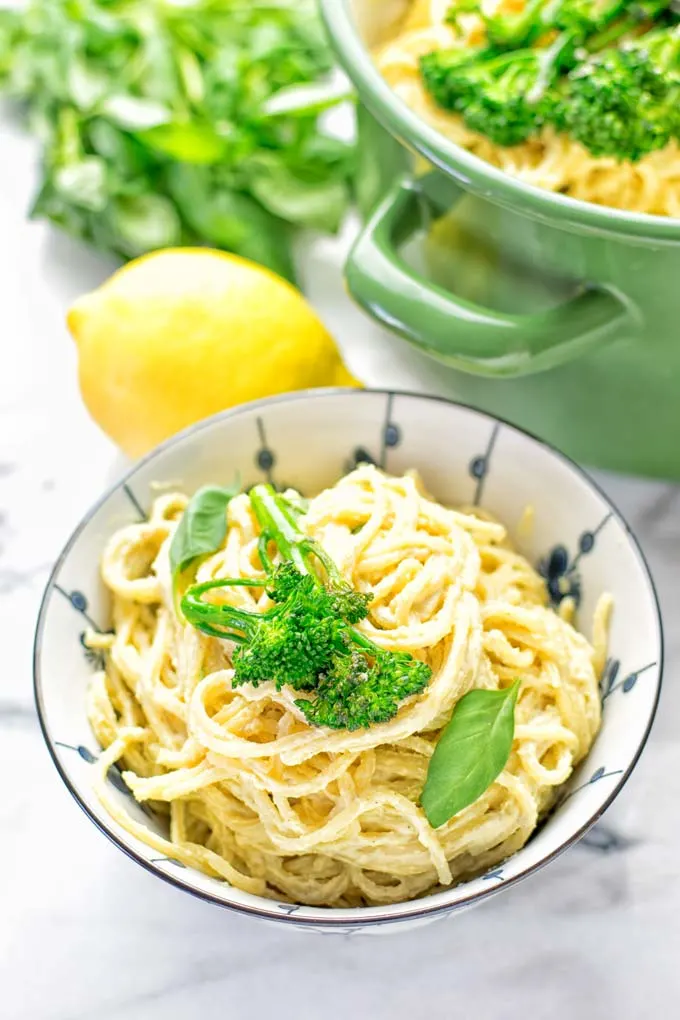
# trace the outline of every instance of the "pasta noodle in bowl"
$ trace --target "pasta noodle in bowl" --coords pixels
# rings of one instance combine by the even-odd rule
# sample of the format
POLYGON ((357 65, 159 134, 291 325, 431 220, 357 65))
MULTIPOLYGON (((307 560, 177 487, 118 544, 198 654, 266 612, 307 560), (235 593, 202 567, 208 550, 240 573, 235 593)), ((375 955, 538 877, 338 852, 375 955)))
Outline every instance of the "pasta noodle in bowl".
MULTIPOLYGON (((508 543, 505 529, 496 522, 445 508, 424 495, 414 475, 393 478, 364 465, 311 501, 303 529, 334 557, 349 584, 374 596, 366 633, 382 647, 418 655, 433 668, 432 681, 422 694, 407 699, 393 720, 355 732, 308 725, 289 685, 278 692, 272 683, 233 688, 230 652, 218 638, 202 635, 176 617, 169 575, 169 535, 186 499, 177 493, 156 500, 148 523, 130 525, 114 535, 103 556, 103 578, 114 596, 112 636, 87 635, 89 646, 110 651, 110 666, 92 678, 88 714, 99 743, 108 750, 99 762, 99 795, 110 812, 116 811, 105 790, 108 767, 123 759, 123 778, 137 799, 169 804, 171 841, 154 840, 155 847, 191 866, 207 869, 246 891, 322 906, 362 906, 409 899, 497 864, 523 844, 593 740, 601 716, 597 683, 605 658, 548 606, 544 581, 508 543), (417 804, 436 739, 457 701, 470 689, 499 689, 517 674, 521 676, 514 753, 506 768, 481 798, 435 831, 417 804), (151 549, 156 554, 145 575, 137 576, 151 549)), ((246 493, 229 503, 227 544, 198 568, 198 581, 229 577, 261 579, 262 588, 230 588, 229 598, 254 613, 267 606, 266 583, 258 557, 259 530, 246 493)), ((600 643, 609 602, 603 595, 598 612, 600 643)), ((148 840, 148 831, 135 827, 135 834, 148 840)))
MULTIPOLYGON (((445 898, 471 888, 501 861, 515 862, 553 826, 553 816, 524 851, 517 853, 553 804, 575 767, 589 750, 600 722, 599 676, 604 665, 607 597, 598 591, 592 645, 567 619, 576 602, 567 594, 558 613, 549 603, 545 580, 513 546, 504 527, 477 506, 453 510, 429 495, 415 472, 360 465, 333 484, 323 484, 301 519, 305 532, 321 544, 353 587, 374 596, 360 630, 381 648, 410 653, 430 666, 433 674, 425 690, 402 701, 393 719, 353 731, 308 725, 291 687, 233 685, 233 644, 198 632, 177 614, 167 551, 188 499, 184 492, 163 492, 150 502, 148 520, 112 529, 102 558, 102 576, 112 596, 112 632, 85 633, 90 652, 104 657, 88 684, 87 713, 102 752, 88 770, 92 785, 88 807, 156 860, 184 863, 181 881, 222 889, 225 901, 270 903, 272 917, 364 921, 404 908, 404 915, 435 910, 445 898), (512 754, 503 770, 483 794, 439 828, 431 826, 418 801, 435 745, 455 706, 468 691, 504 688, 520 677, 512 754), (111 781, 110 765, 119 762, 125 784, 153 813, 145 816, 111 781)), ((269 606, 258 550, 258 525, 246 494, 240 494, 227 507, 229 526, 223 546, 199 563, 196 581, 232 576, 262 582, 262 586, 222 590, 220 598, 258 613, 269 606)), ((336 399, 369 402, 376 394, 344 395, 336 399)), ((274 401, 268 412, 295 409, 292 403, 274 401)), ((459 482, 460 507, 471 493, 459 482)))

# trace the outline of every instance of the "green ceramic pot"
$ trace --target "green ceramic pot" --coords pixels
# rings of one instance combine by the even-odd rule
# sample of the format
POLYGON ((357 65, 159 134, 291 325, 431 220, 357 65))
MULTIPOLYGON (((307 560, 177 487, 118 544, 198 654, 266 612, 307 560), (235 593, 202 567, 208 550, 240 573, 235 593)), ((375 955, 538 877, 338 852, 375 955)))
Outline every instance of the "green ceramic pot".
POLYGON ((369 47, 380 22, 399 13, 404 0, 320 0, 323 13, 338 57, 358 91, 360 146, 359 199, 367 221, 346 265, 349 292, 375 317, 428 354, 454 367, 453 395, 532 430, 583 462, 617 470, 680 479, 680 221, 607 209, 534 188, 512 178, 461 149, 428 126, 394 95, 372 63, 369 47), (416 153, 433 169, 415 175, 416 153))

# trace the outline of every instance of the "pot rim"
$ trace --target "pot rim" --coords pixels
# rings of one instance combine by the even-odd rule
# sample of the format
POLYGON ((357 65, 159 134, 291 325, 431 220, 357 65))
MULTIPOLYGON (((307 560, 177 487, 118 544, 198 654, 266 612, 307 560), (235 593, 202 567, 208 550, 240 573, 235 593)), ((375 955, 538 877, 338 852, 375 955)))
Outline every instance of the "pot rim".
POLYGON ((496 203, 516 208, 521 205, 526 212, 536 218, 552 221, 558 220, 567 225, 595 232, 626 234, 634 238, 667 242, 680 241, 680 219, 626 211, 598 205, 539 188, 518 179, 467 151, 429 125, 395 94, 377 69, 353 21, 349 0, 319 0, 322 15, 340 63, 376 118, 399 140, 405 141, 421 155, 444 172, 460 181, 464 186, 496 203))

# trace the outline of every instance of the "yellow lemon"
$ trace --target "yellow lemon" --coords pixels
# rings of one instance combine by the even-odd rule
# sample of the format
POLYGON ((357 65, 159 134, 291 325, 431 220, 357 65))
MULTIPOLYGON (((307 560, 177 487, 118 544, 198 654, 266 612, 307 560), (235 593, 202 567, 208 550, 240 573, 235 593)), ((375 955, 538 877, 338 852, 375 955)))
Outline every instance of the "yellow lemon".
POLYGON ((98 289, 76 301, 67 314, 67 324, 78 346, 80 386, 85 403, 94 420, 129 456, 139 456, 170 435, 200 419, 237 404, 283 392, 322 386, 360 386, 344 365, 332 338, 298 290, 268 270, 238 256, 208 249, 171 249, 147 255, 127 264, 98 289))

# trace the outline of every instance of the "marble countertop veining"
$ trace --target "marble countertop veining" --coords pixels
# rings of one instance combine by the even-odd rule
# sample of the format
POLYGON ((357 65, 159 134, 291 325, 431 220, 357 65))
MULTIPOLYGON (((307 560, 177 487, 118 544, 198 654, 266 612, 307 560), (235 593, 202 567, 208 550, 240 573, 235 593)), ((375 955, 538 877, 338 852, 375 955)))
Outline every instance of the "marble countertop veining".
MULTIPOLYGON (((325 938, 261 924, 195 900, 148 875, 105 840, 78 809, 51 766, 38 729, 31 692, 31 641, 39 601, 51 562, 79 516, 124 464, 89 419, 77 395, 74 349, 62 323, 70 299, 104 279, 113 264, 40 224, 27 222, 25 213, 35 178, 35 148, 8 117, 0 115, 0 296, 3 369, 0 379, 0 646, 4 654, 0 685, 0 1017, 12 1020, 175 1020, 201 1018, 308 1020, 351 1016, 381 1020, 421 1016, 483 1020, 573 1020, 637 1020, 674 1014, 679 993, 680 871, 676 846, 680 840, 680 676, 680 487, 602 475, 598 477, 638 533, 658 583, 666 623, 667 667, 664 692, 651 741, 624 794, 585 841, 531 880, 456 918, 389 937, 325 938)), ((370 383, 445 393, 447 372, 396 344, 355 309, 344 294, 338 270, 351 233, 351 226, 341 239, 315 243, 303 252, 307 290, 340 340, 353 367, 370 383)))

